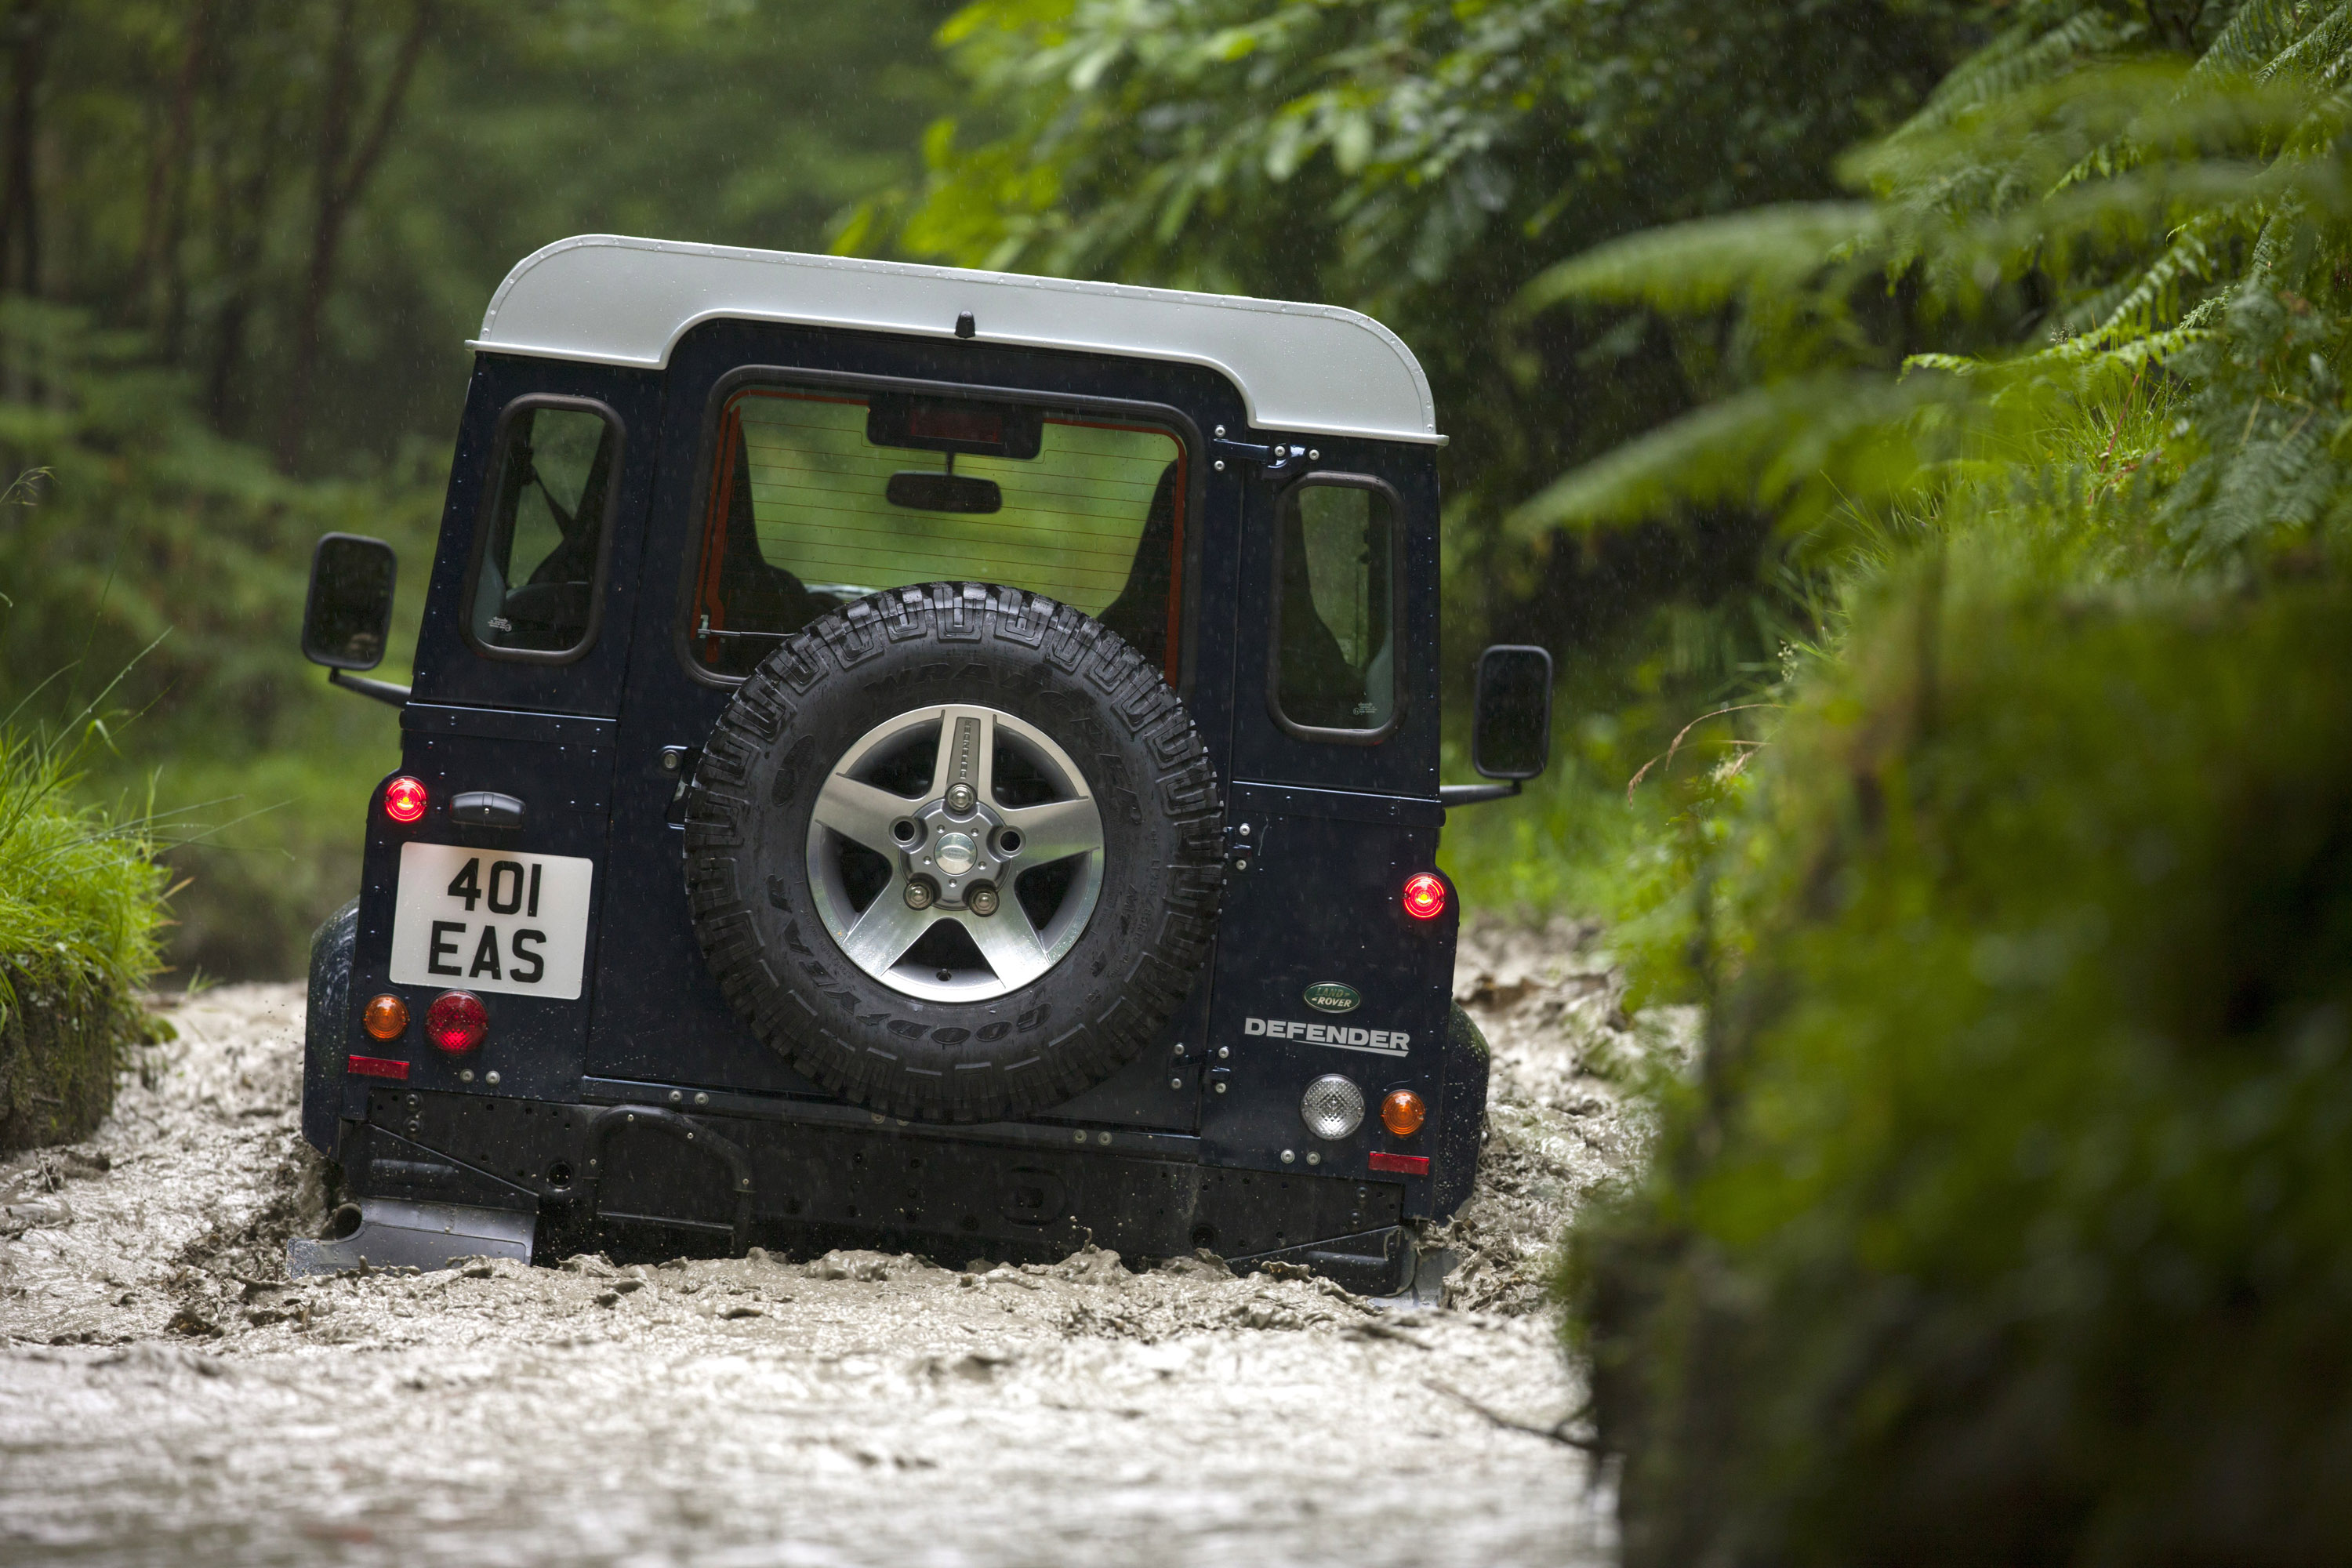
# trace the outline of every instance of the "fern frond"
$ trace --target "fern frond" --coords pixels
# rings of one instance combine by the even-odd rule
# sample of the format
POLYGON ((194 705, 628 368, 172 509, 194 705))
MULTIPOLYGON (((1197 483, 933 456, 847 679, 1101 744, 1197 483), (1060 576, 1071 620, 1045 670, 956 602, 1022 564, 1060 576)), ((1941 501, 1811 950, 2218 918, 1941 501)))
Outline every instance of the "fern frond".
POLYGON ((1569 300, 1601 303, 1643 303, 1663 310, 1690 313, 1709 311, 1753 291, 1793 289, 1829 266, 1871 247, 1883 233, 1883 215, 1870 203, 1790 204, 1648 230, 1603 244, 1545 270, 1522 289, 1517 302, 1522 310, 1538 310, 1569 300))
POLYGON ((2338 0, 2303 37, 2296 38, 2259 68, 2263 77, 2291 76, 2316 83, 2328 83, 2343 79, 2347 52, 2352 49, 2352 4, 2338 0))
POLYGON ((2306 25, 2300 14, 2310 10, 2308 0, 2242 0, 2193 68, 2198 75, 2246 75, 2262 71, 2288 48, 2306 25))
POLYGON ((2063 8, 2074 12, 2053 25, 2048 16, 2057 7, 2038 7, 1948 76, 1916 114, 1888 139, 1895 142, 1946 130, 1970 112, 2068 73, 2084 62, 2119 56, 2146 36, 2145 24, 2119 19, 2099 8, 2063 8))
POLYGON ((1507 531, 1529 539, 1554 528, 1585 529, 1670 515, 1685 506, 1759 503, 1785 509, 1788 521, 1801 526, 1836 499, 1878 500, 1915 489, 1929 446, 1957 449, 1953 440, 1985 410, 1982 401, 1956 382, 1923 377, 1899 381, 1872 371, 1838 371, 1754 387, 1694 411, 1567 475, 1519 507, 1506 521, 1507 531), (1807 504, 1788 506, 1808 491, 1807 504))

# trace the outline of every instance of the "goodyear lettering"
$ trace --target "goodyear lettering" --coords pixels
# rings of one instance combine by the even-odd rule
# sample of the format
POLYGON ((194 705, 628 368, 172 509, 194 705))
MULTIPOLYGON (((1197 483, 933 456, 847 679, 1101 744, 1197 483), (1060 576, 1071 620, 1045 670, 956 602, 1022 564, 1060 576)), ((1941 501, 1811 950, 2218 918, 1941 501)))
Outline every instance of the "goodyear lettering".
POLYGON ((1360 1026, 1300 1020, 1270 1019, 1254 1016, 1244 1018, 1244 1034, 1391 1056, 1408 1055, 1412 1037, 1409 1032, 1375 1029, 1360 1026))

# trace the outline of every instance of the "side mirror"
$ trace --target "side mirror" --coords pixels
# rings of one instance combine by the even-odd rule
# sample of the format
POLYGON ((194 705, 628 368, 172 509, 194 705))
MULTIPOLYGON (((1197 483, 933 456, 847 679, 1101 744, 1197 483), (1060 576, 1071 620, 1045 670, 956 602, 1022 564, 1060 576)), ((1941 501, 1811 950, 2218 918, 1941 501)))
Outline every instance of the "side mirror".
POLYGON ((1540 647, 1496 645, 1483 651, 1476 677, 1472 755, 1475 769, 1484 777, 1517 781, 1534 778, 1549 764, 1553 667, 1549 653, 1540 647))
POLYGON ((341 670, 366 670, 375 668, 384 658, 396 578, 396 558, 391 547, 381 540, 343 533, 327 533, 319 540, 314 553, 302 633, 302 653, 310 661, 341 670))

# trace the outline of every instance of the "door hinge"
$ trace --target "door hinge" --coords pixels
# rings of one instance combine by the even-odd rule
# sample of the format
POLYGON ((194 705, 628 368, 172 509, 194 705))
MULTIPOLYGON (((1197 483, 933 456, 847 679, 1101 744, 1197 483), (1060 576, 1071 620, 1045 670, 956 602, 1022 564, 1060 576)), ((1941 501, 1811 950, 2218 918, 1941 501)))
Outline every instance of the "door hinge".
POLYGON ((1218 436, 1210 443, 1214 469, 1219 472, 1226 471, 1229 462, 1245 461, 1258 465, 1260 477, 1271 479, 1296 472, 1307 462, 1319 460, 1319 452, 1302 446, 1278 441, 1268 444, 1257 444, 1226 439, 1220 426, 1218 436))

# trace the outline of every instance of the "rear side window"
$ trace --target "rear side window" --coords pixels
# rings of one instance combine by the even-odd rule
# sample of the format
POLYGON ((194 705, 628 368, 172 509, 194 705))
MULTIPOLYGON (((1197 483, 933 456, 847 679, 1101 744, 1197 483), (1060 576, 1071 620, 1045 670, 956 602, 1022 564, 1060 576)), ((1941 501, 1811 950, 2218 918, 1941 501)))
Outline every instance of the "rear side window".
POLYGON ((758 387, 733 393, 722 407, 688 637, 691 658, 712 674, 745 675, 775 646, 772 634, 794 632, 823 613, 877 590, 936 580, 989 581, 1045 595, 1101 620, 1176 682, 1185 520, 1184 440, 1167 426, 995 403, 894 394, 758 387))
POLYGON ((1313 738, 1364 744, 1391 731, 1397 715, 1396 668, 1400 621, 1396 578, 1396 507, 1391 491, 1376 480, 1318 475, 1292 486, 1281 502, 1276 552, 1272 693, 1276 713, 1287 728, 1313 738))
POLYGON ((598 618, 608 514, 617 479, 622 436, 617 416, 600 405, 568 400, 528 399, 510 406, 502 420, 487 516, 480 530, 469 597, 468 632, 477 650, 488 656, 551 663, 575 658, 593 641, 598 618))

